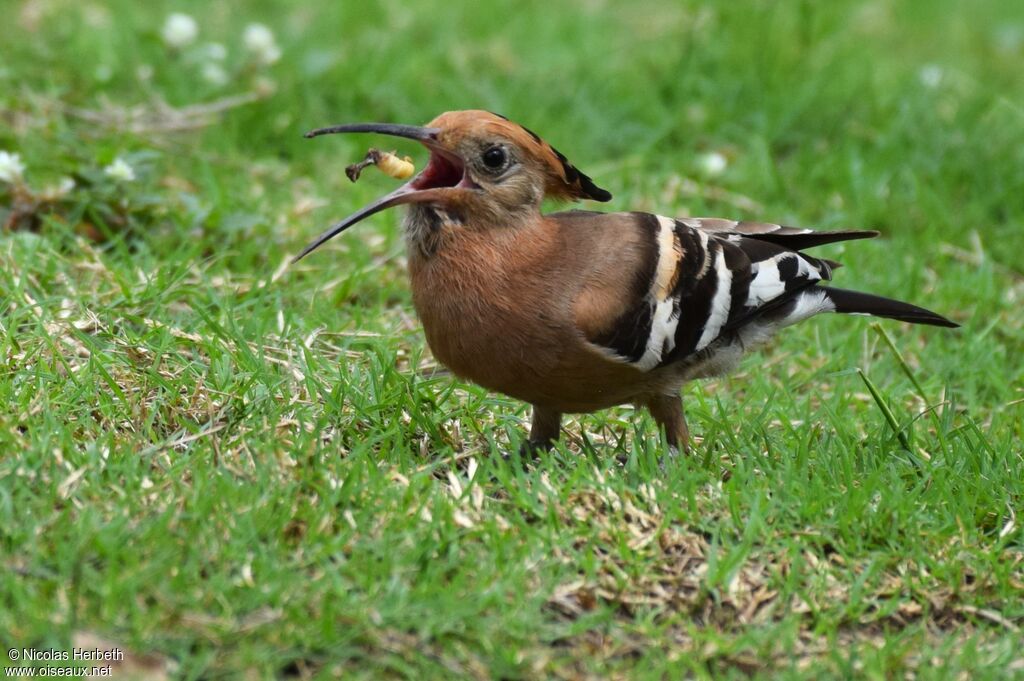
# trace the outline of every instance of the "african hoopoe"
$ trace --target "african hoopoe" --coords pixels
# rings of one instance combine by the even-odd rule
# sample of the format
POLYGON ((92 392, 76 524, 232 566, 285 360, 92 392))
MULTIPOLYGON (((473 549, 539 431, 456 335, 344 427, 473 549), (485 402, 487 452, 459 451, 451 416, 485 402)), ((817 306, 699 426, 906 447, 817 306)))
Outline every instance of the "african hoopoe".
POLYGON ((543 198, 607 201, 612 197, 532 131, 493 113, 471 110, 444 113, 425 127, 384 124, 352 124, 313 130, 306 137, 335 133, 380 133, 423 142, 431 154, 427 167, 407 184, 332 226, 298 255, 299 259, 348 227, 388 207, 410 204, 404 223, 414 304, 434 355, 457 375, 533 405, 529 445, 549 447, 558 436, 563 413, 589 412, 629 402, 647 407, 672 447, 687 446, 689 436, 679 392, 686 381, 720 375, 735 367, 745 351, 765 341, 782 328, 823 312, 864 314, 953 328, 958 325, 921 307, 860 292, 821 286, 839 263, 803 254, 802 249, 839 241, 874 237, 875 231, 816 232, 770 224, 699 218, 671 218, 645 213, 603 213, 577 210, 543 215, 540 208, 543 198))

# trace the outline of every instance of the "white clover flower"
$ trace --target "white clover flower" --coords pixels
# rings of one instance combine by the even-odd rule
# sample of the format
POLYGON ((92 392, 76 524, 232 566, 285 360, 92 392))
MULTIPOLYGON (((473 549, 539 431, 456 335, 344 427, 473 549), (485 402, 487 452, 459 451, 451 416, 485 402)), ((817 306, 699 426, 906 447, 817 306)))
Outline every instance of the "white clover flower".
POLYGON ((267 26, 254 22, 246 27, 243 34, 243 41, 246 48, 261 64, 266 65, 272 64, 279 60, 282 54, 281 50, 277 44, 273 32, 267 26))
POLYGON ((136 179, 135 172, 131 165, 118 156, 112 163, 104 168, 104 173, 109 177, 117 181, 124 182, 130 182, 136 179))
POLYGON ((0 181, 14 184, 21 181, 25 170, 25 166, 22 162, 19 154, 0 150, 0 181))
POLYGON ((259 52, 272 46, 276 43, 274 35, 270 28, 262 24, 256 23, 247 25, 244 31, 243 39, 246 49, 252 52, 259 52))
POLYGON ((929 64, 922 67, 918 74, 920 82, 927 88, 934 89, 940 85, 943 79, 944 74, 943 70, 940 66, 933 64, 929 64))
POLYGON ((201 75, 204 80, 209 83, 216 86, 222 86, 228 83, 229 77, 226 71, 220 64, 213 62, 206 62, 201 69, 201 75))
POLYGON ((203 51, 206 58, 212 61, 224 61, 228 54, 227 48, 222 43, 208 43, 203 47, 203 51))
POLYGON ((167 17, 161 31, 161 35, 166 45, 176 49, 182 48, 194 42, 199 32, 198 25, 194 18, 186 14, 180 13, 172 13, 167 17))
POLYGON ((698 166, 702 173, 708 176, 716 176, 720 175, 726 170, 728 163, 727 159, 721 152, 713 151, 701 155, 697 158, 698 166))
POLYGON ((75 188, 76 184, 73 178, 66 176, 60 178, 59 182, 55 185, 50 185, 45 188, 41 194, 44 199, 51 201, 55 201, 64 197, 68 194, 75 188))

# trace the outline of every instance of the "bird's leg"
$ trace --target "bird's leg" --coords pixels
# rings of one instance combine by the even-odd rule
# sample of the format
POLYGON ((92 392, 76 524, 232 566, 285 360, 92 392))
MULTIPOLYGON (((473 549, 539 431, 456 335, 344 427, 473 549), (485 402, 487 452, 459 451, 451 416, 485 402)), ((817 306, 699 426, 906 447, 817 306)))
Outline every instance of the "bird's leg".
POLYGON ((646 401, 645 405, 660 428, 664 430, 669 447, 677 451, 688 452, 690 448, 689 437, 689 432, 686 422, 681 398, 676 395, 657 395, 649 397, 646 401))
POLYGON ((533 409, 529 438, 521 447, 520 451, 521 455, 531 457, 537 452, 549 450, 558 438, 560 434, 560 427, 562 415, 560 412, 549 410, 534 404, 533 409))

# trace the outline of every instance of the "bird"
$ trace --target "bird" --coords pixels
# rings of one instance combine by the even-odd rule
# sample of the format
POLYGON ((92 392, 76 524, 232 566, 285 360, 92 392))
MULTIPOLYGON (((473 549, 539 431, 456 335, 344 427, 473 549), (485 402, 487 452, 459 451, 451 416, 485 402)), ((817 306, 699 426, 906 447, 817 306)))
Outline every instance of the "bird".
POLYGON ((408 206, 403 225, 413 303, 433 355, 456 376, 532 405, 530 431, 521 448, 532 453, 551 448, 560 436, 563 416, 630 404, 648 409, 671 451, 690 449, 690 437, 680 389, 690 381, 724 375, 735 368, 745 353, 769 341, 779 330, 824 312, 866 315, 953 329, 959 325, 934 312, 905 302, 826 285, 840 263, 803 252, 815 246, 878 236, 871 230, 816 231, 774 224, 716 218, 668 217, 645 212, 601 212, 577 209, 543 214, 544 200, 608 202, 612 197, 539 135, 501 115, 480 109, 445 112, 424 126, 377 123, 344 124, 311 130, 304 137, 343 133, 371 133, 414 140, 425 146, 430 160, 409 182, 331 226, 293 258, 297 261, 358 222, 393 206, 408 206))

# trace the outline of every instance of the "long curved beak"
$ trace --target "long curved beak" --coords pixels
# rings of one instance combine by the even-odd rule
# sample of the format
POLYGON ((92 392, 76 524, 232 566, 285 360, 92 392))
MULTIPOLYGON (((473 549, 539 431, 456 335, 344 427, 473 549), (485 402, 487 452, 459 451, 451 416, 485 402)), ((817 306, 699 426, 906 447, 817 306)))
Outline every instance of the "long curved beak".
POLYGON ((344 124, 315 129, 304 134, 305 139, 328 134, 347 133, 375 133, 407 138, 425 142, 435 140, 440 129, 436 128, 380 123, 359 123, 355 124, 344 124))
POLYGON ((292 260, 293 264, 301 259, 330 239, 344 231, 353 225, 374 214, 397 205, 419 202, 426 202, 442 199, 450 188, 444 187, 421 190, 413 189, 410 183, 404 185, 331 226, 308 245, 292 260))
MULTIPOLYGON (((413 180, 367 206, 331 226, 307 246, 291 262, 297 262, 327 241, 364 219, 376 213, 391 207, 408 203, 432 201, 440 199, 444 196, 443 188, 415 189, 413 180)), ((360 123, 331 126, 310 131, 303 136, 310 138, 328 134, 345 133, 375 133, 412 139, 422 142, 429 148, 435 144, 440 130, 436 128, 377 123, 360 123)))

